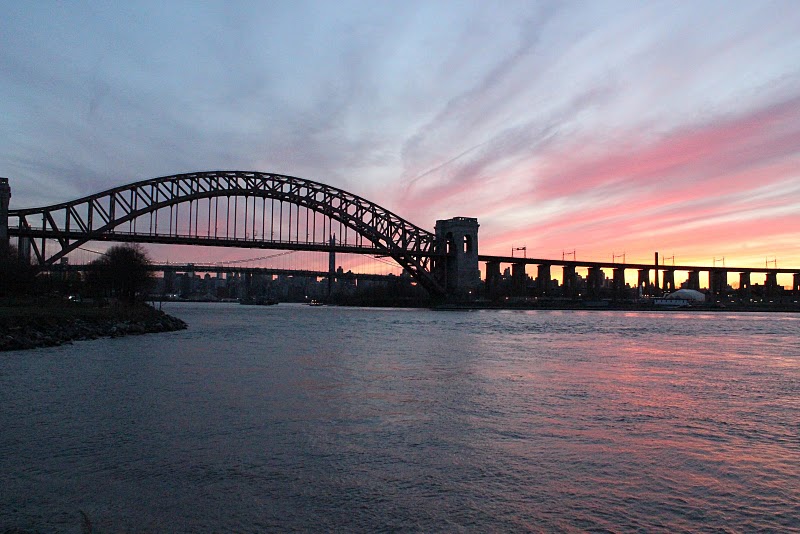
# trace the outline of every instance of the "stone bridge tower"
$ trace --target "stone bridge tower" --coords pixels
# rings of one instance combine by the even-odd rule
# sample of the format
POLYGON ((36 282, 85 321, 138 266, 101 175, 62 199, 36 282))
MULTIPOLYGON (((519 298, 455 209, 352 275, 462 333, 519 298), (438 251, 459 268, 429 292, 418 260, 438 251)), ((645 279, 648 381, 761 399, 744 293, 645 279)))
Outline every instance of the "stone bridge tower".
POLYGON ((7 178, 0 178, 0 252, 7 250, 9 244, 8 225, 8 213, 11 191, 7 178))
POLYGON ((478 264, 478 230, 479 226, 477 218, 459 217, 446 220, 438 220, 435 226, 436 244, 437 252, 444 255, 444 260, 440 260, 440 264, 436 266, 437 273, 443 281, 448 296, 468 299, 476 297, 480 284, 480 274, 478 264))

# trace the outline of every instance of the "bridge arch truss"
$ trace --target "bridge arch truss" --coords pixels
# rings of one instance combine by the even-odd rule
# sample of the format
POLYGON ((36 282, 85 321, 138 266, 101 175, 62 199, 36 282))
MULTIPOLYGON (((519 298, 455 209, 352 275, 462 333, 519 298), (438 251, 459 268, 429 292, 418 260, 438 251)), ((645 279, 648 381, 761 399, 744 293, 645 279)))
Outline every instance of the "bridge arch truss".
POLYGON ((174 175, 147 180, 115 188, 76 200, 47 207, 9 210, 9 236, 18 236, 20 247, 30 247, 31 255, 40 266, 51 265, 90 241, 110 241, 323 251, 335 251, 390 256, 432 294, 444 294, 443 284, 435 277, 436 236, 372 202, 343 190, 310 180, 278 174, 243 171, 212 171, 174 175), (277 226, 275 221, 276 202, 280 205, 277 226), (284 210, 288 208, 288 225, 284 210), (338 233, 338 241, 330 239, 338 233))

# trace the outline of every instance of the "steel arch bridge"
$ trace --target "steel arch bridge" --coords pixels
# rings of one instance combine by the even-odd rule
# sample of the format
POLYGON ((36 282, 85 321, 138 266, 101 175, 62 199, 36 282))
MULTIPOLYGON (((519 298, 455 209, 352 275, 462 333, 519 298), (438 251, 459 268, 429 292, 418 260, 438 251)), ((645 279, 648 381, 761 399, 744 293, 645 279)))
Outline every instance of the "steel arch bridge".
POLYGON ((133 183, 72 201, 45 207, 9 210, 8 234, 19 239, 20 249, 26 248, 40 266, 49 266, 90 241, 135 242, 356 253, 390 256, 433 295, 445 294, 445 285, 436 272, 437 247, 434 233, 425 230, 372 202, 343 190, 310 180, 278 174, 243 171, 212 171, 167 176, 133 183))

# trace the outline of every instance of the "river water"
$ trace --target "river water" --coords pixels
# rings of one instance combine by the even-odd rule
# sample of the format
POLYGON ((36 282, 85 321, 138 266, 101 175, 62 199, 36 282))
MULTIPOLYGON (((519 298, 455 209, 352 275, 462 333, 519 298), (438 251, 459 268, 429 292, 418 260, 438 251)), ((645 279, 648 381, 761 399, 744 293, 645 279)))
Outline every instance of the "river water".
POLYGON ((96 532, 426 531, 701 532, 800 531, 800 315, 663 312, 497 311, 458 312, 314 307, 284 304, 268 307, 215 304, 173 304, 166 310, 191 324, 188 331, 76 343, 72 346, 0 354, 0 531, 13 528, 39 532, 81 532, 81 510, 91 519, 96 532))

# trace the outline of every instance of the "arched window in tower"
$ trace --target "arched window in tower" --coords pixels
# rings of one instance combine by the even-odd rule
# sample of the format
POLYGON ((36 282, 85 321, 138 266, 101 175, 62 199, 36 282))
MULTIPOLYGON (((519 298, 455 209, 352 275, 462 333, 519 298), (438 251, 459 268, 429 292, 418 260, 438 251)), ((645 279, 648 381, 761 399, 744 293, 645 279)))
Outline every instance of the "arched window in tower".
POLYGON ((466 235, 464 236, 463 245, 463 252, 466 253, 471 253, 473 249, 473 245, 472 236, 470 235, 466 235))
POLYGON ((455 252, 454 247, 454 240, 452 232, 448 232, 445 237, 446 237, 446 254, 449 255, 453 254, 455 252))

